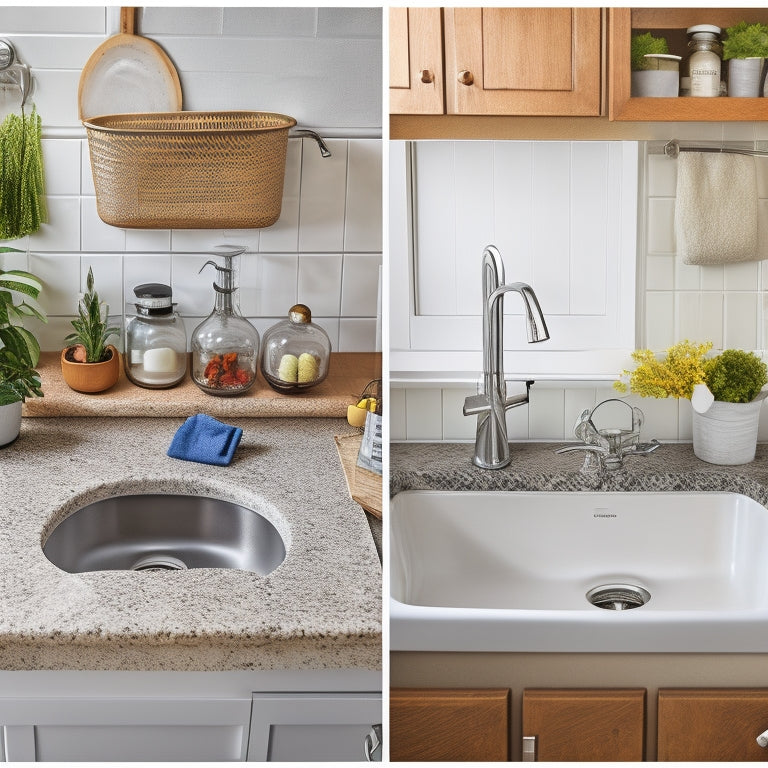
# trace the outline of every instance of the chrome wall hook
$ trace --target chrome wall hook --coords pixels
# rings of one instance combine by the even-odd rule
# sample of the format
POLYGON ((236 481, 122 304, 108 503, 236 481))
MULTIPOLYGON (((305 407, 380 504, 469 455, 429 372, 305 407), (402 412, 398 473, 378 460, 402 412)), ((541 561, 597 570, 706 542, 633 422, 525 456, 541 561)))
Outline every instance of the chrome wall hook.
POLYGON ((31 74, 28 65, 20 61, 12 44, 6 40, 0 39, 0 84, 5 85, 13 85, 19 88, 21 95, 21 107, 25 106, 31 87, 31 74))

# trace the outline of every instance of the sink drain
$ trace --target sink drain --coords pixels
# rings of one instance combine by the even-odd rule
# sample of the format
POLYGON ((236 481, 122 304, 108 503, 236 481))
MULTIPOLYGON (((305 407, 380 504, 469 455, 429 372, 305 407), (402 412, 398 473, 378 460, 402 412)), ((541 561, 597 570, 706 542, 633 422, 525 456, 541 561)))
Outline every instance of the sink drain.
POLYGON ((181 560, 172 556, 151 554, 143 557, 131 566, 129 570, 138 571, 168 571, 185 570, 189 567, 181 560))
POLYGON ((638 586, 625 584, 606 584, 594 588, 587 592, 586 597, 589 602, 602 609, 619 611, 632 609, 645 605, 650 599, 650 592, 638 586))

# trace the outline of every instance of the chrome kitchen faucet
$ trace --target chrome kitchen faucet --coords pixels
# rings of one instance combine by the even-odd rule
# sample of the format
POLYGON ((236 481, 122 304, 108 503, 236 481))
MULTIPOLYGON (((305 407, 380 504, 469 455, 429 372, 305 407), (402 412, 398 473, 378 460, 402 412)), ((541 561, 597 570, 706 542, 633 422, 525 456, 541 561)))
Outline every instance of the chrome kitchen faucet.
POLYGON ((523 299, 529 343, 540 342, 549 339, 547 327, 536 296, 530 285, 520 282, 504 284, 504 268, 500 253, 492 244, 484 249, 482 257, 483 337, 483 392, 466 398, 463 409, 464 416, 478 415, 475 451, 473 461, 478 467, 489 469, 499 469, 510 463, 510 456, 505 414, 507 409, 528 403, 528 395, 532 381, 526 381, 526 393, 507 397, 503 366, 503 294, 512 291, 519 293, 523 299))

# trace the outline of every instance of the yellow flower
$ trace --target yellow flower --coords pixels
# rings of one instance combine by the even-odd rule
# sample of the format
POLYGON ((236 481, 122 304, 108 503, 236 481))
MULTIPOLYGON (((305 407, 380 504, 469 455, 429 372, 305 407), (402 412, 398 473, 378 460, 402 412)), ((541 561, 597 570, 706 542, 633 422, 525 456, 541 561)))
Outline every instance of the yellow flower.
POLYGON ((713 346, 711 342, 699 344, 686 341, 675 344, 667 350, 665 358, 659 360, 650 349, 638 350, 632 353, 632 358, 639 365, 632 371, 624 370, 621 377, 628 380, 628 384, 624 381, 615 381, 614 388, 623 393, 630 391, 644 397, 665 398, 669 397, 690 399, 694 386, 705 381, 704 358, 713 346))

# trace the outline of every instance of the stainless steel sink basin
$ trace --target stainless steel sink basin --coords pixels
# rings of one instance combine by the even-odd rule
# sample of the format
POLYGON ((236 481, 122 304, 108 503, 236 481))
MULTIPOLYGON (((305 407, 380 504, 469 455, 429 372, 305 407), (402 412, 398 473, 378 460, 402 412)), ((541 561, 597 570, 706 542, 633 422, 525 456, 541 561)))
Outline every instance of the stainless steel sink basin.
POLYGON ((286 552, 283 539, 273 524, 259 513, 237 504, 208 497, 158 494, 117 496, 92 503, 74 512, 55 527, 43 546, 44 554, 54 565, 70 573, 105 570, 181 570, 189 568, 228 568, 252 571, 262 575, 268 574, 283 562, 286 552))

